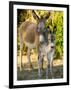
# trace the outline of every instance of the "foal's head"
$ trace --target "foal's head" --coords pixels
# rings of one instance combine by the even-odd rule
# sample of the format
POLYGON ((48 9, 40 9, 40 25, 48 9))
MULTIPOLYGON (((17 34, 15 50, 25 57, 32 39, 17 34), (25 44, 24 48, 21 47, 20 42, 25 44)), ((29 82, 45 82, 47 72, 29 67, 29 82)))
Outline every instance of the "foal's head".
POLYGON ((50 45, 50 48, 53 49, 54 49, 55 45, 56 32, 56 26, 54 26, 53 31, 50 31, 49 26, 48 29, 48 45, 50 45))

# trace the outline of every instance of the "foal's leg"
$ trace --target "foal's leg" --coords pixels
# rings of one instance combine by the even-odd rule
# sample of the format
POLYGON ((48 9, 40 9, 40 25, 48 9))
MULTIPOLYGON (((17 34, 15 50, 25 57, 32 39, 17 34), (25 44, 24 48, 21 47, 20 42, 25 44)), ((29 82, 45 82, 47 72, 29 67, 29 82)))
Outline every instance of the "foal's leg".
POLYGON ((46 72, 46 79, 48 79, 49 68, 50 62, 48 53, 46 52, 47 63, 46 72))
POLYGON ((46 73, 46 79, 48 79, 48 73, 50 72, 48 72, 49 60, 47 58, 47 62, 46 73))
POLYGON ((53 60, 51 58, 50 63, 50 69, 51 77, 54 78, 53 75, 53 60))
POLYGON ((42 60, 40 58, 38 61, 38 77, 41 78, 42 76, 42 67, 41 69, 42 64, 42 60))
POLYGON ((50 70, 51 76, 53 79, 53 68, 52 70, 53 66, 53 60, 48 59, 48 62, 46 70, 46 77, 48 80, 48 74, 50 70))

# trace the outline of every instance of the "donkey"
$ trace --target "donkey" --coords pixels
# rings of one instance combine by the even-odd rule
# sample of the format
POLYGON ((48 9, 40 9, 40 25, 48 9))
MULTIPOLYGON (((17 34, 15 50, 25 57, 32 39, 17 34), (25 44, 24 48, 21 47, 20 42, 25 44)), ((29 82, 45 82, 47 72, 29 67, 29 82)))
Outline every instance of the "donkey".
MULTIPOLYGON (((46 74, 46 78, 48 78, 48 65, 50 70, 51 76, 53 79, 54 77, 53 76, 53 72, 52 68, 53 66, 53 62, 55 50, 55 38, 56 34, 55 36, 56 32, 56 27, 55 25, 52 32, 51 32, 49 27, 48 25, 47 30, 45 30, 41 33, 40 33, 39 37, 40 35, 39 39, 40 45, 38 52, 39 50, 39 56, 38 54, 39 58, 38 60, 39 64, 38 73, 40 79, 42 76, 42 69, 43 65, 42 67, 43 63, 42 65, 43 61, 44 56, 46 56, 47 62, 46 74)), ((40 30, 40 32, 41 32, 41 31, 40 30)))
POLYGON ((45 28, 45 24, 46 20, 50 17, 50 12, 48 12, 48 16, 47 14, 43 19, 43 17, 39 17, 33 9, 32 12, 33 17, 37 22, 37 24, 33 22, 29 21, 26 21, 21 24, 19 28, 20 44, 20 71, 22 71, 22 55, 23 49, 23 45, 24 43, 27 47, 28 48, 27 52, 28 64, 29 62, 30 66, 33 66, 31 65, 30 54, 31 49, 36 48, 38 51, 39 45, 40 41, 39 43, 39 38, 41 38, 43 37, 39 34, 43 32, 41 31, 46 31, 44 30, 45 28), (40 36, 39 37, 39 35, 40 35, 40 36))

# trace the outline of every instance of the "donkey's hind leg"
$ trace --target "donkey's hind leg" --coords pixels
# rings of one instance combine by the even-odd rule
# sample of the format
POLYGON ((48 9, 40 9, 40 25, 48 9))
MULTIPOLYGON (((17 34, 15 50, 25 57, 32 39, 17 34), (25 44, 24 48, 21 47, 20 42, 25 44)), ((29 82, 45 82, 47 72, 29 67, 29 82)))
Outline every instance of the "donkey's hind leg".
POLYGON ((27 53, 28 65, 30 65, 30 68, 28 69, 32 69, 31 70, 32 76, 31 74, 33 80, 34 78, 34 69, 32 65, 31 58, 30 60, 30 55, 31 51, 29 47, 27 53))
POLYGON ((30 65, 30 68, 33 68, 30 57, 31 56, 31 52, 30 48, 28 48, 27 53, 28 64, 30 65))
POLYGON ((22 71, 23 65, 22 60, 23 48, 23 42, 24 44, 22 37, 23 36, 19 33, 20 45, 20 62, 19 60, 20 67, 20 71, 22 71))
POLYGON ((48 74, 49 72, 48 71, 49 67, 48 69, 49 62, 47 62, 46 73, 46 79, 48 79, 48 74))
POLYGON ((23 66, 22 59, 23 47, 23 43, 20 43, 20 62, 19 60, 20 67, 20 71, 22 71, 23 66))

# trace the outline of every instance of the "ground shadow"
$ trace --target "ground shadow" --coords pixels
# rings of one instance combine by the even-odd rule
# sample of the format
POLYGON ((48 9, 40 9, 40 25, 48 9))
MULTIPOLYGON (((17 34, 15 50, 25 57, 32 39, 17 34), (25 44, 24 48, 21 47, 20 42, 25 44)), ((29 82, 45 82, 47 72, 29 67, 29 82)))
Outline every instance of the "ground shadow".
MULTIPOLYGON (((23 70, 21 72, 18 67, 17 72, 17 80, 37 80, 38 78, 38 69, 37 66, 36 68, 37 64, 35 64, 35 68, 33 69, 29 69, 27 65, 29 64, 25 64, 23 67, 23 70), (26 68, 27 68, 27 69, 26 70, 26 68)), ((53 75, 54 79, 64 78, 63 77, 63 65, 58 65, 60 66, 53 66, 53 75)), ((41 79, 46 79, 46 68, 43 69, 43 74, 41 79)), ((48 76, 48 80, 49 79, 53 78, 51 77, 51 73, 49 72, 48 76)), ((49 70, 49 68, 47 69, 49 70)), ((34 66, 34 63, 33 64, 34 66)))

